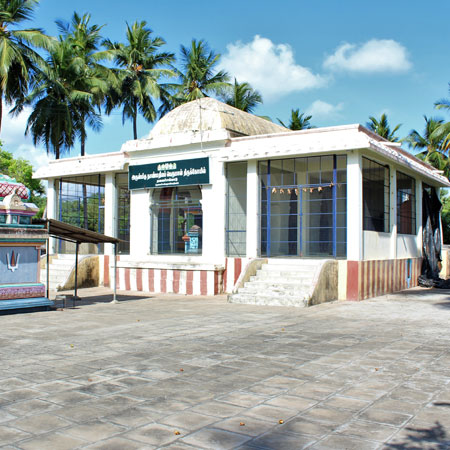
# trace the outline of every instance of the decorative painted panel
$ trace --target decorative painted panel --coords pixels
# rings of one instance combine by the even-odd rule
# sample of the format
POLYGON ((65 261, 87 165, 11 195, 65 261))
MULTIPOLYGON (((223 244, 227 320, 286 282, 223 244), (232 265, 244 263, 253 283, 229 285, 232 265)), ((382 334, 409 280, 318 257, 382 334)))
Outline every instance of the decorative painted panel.
POLYGON ((35 247, 21 246, 0 246, 0 285, 5 284, 34 283, 38 281, 38 251, 35 247))

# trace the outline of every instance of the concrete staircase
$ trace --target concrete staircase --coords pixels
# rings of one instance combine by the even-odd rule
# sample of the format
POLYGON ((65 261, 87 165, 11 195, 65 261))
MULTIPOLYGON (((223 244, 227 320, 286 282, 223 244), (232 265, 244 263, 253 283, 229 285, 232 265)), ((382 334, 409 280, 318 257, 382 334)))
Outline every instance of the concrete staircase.
MULTIPOLYGON (((52 259, 50 265, 50 271, 49 275, 50 281, 50 289, 58 291, 58 290, 62 290, 71 273, 75 266, 75 254, 59 254, 57 255, 52 255, 52 259)), ((41 269, 41 282, 45 284, 47 279, 46 269, 41 269)), ((79 256, 79 263, 81 259, 79 256)))
MULTIPOLYGON (((232 303, 237 303, 261 305, 305 307, 309 305, 320 276, 321 270, 327 260, 303 259, 283 259, 273 258, 267 260, 267 263, 262 265, 260 269, 256 271, 256 275, 249 277, 249 281, 244 282, 228 297, 228 301, 232 303)), ((239 279, 237 285, 239 285, 239 279)))

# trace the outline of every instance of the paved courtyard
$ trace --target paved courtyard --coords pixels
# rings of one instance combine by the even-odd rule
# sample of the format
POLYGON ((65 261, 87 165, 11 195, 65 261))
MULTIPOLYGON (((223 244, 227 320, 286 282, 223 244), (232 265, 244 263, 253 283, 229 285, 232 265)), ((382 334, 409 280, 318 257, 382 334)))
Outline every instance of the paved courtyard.
POLYGON ((87 298, 75 309, 0 316, 0 449, 68 449, 77 448, 119 450, 164 448, 171 449, 301 449, 431 449, 450 448, 450 291, 416 290, 358 303, 339 302, 303 309, 226 304, 226 298, 198 298, 168 295, 149 297, 130 294, 120 296, 121 304, 109 304, 110 296, 90 297, 106 292, 98 289, 80 291, 87 298))

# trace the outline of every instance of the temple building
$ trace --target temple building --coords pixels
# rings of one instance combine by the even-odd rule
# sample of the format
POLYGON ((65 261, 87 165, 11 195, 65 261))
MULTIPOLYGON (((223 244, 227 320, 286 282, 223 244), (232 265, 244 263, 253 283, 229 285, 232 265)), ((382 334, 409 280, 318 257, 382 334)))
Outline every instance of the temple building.
MULTIPOLYGON (((440 172, 406 152, 399 143, 389 142, 360 125, 348 125, 293 131, 210 98, 205 98, 179 106, 161 119, 146 138, 126 142, 118 152, 55 160, 36 172, 35 177, 48 181, 48 217, 120 238, 117 281, 119 289, 204 295, 233 293, 230 300, 251 303, 302 305, 335 299, 361 299, 417 285, 422 263, 423 198, 450 184, 440 172), (286 287, 284 299, 275 300, 277 280, 286 287)), ((113 247, 105 244, 104 248, 90 245, 83 252, 98 255, 102 269, 101 282, 108 287, 112 278, 113 247)), ((53 241, 51 251, 56 255, 74 251, 63 242, 53 241)))

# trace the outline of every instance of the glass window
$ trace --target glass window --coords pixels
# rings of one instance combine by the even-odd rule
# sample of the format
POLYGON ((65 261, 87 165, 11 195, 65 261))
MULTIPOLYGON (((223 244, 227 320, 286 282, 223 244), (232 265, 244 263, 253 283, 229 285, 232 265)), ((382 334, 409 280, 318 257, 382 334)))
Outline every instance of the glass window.
POLYGON ((415 179, 397 171, 397 230, 399 234, 416 234, 416 224, 415 179))
POLYGON ((119 254, 129 254, 130 248, 130 192, 128 188, 128 174, 116 174, 116 186, 118 199, 117 230, 117 237, 125 242, 119 242, 118 249, 119 254))
POLYGON ((227 256, 246 256, 246 217, 247 195, 247 162, 240 162, 238 163, 231 163, 227 164, 227 200, 226 223, 226 252, 227 256))
POLYGON ((202 230, 203 226, 202 219, 201 189, 197 186, 183 187, 155 189, 153 195, 151 233, 152 253, 161 254, 202 254, 202 230))
POLYGON ((83 228, 93 231, 103 233, 104 231, 104 178, 98 174, 94 176, 90 176, 69 178, 60 180, 59 197, 59 220, 83 228))
POLYGON ((293 165, 291 159, 270 161, 268 165, 265 161, 259 162, 261 176, 266 169, 271 183, 266 183, 266 178, 261 177, 260 206, 260 232, 261 256, 282 256, 286 255, 311 257, 318 256, 329 256, 344 257, 346 253, 346 156, 328 155, 326 156, 295 158, 293 165))
POLYGON ((27 225, 31 224, 31 218, 32 220, 31 216, 21 216, 20 219, 20 223, 23 224, 27 225))
POLYGON ((389 213, 390 201, 389 203, 390 190, 389 167, 362 157, 363 198, 363 229, 371 231, 385 232, 389 232, 389 213))
POLYGON ((6 224, 7 215, 5 214, 0 214, 0 224, 6 224))

